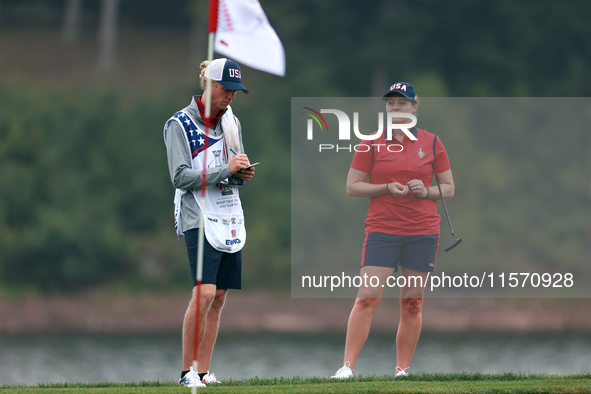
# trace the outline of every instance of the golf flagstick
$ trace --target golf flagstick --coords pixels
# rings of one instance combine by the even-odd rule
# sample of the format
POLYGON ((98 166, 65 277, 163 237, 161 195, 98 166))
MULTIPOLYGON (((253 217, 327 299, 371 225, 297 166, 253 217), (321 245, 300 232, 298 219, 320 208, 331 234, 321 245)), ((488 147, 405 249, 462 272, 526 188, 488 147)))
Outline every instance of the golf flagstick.
MULTIPOLYGON (((197 290, 195 312, 195 326, 194 339, 193 362, 193 369, 199 380, 198 359, 200 320, 200 308, 201 288, 203 265, 204 237, 205 228, 204 227, 204 214, 202 210, 199 219, 199 226, 198 249, 196 278, 197 282, 197 290)), ((217 26, 218 0, 210 0, 208 31, 208 44, 207 59, 209 63, 213 60, 213 48, 214 38, 217 26)), ((208 147, 208 138, 210 122, 209 121, 211 109, 211 92, 212 82, 211 78, 207 78, 206 85, 205 120, 205 139, 204 146, 208 147)), ((206 189, 207 149, 204 149, 201 191, 201 207, 205 206, 206 189)), ((191 390, 193 394, 197 394, 197 387, 193 386, 191 390)))

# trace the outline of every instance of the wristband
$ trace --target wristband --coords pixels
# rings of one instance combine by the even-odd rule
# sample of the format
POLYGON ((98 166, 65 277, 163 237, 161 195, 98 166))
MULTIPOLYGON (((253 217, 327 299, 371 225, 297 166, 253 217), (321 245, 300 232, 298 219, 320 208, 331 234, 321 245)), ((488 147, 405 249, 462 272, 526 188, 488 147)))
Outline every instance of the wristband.
POLYGON ((391 193, 389 191, 389 187, 388 189, 389 183, 388 184, 387 182, 386 187, 387 194, 391 195, 391 193))
POLYGON ((427 192, 427 196, 423 198, 425 199, 429 198, 430 194, 430 188, 428 187, 426 187, 427 192))

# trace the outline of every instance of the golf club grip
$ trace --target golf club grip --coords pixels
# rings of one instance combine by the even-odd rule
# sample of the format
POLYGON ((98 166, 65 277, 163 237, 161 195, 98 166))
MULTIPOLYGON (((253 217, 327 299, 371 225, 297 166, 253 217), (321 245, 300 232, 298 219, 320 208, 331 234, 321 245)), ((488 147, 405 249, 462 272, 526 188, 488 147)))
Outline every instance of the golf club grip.
POLYGON ((450 230, 451 234, 455 237, 447 208, 445 201, 440 184, 440 183, 436 174, 434 173, 438 189, 439 189, 440 195, 444 208, 444 209, 448 223, 450 230))

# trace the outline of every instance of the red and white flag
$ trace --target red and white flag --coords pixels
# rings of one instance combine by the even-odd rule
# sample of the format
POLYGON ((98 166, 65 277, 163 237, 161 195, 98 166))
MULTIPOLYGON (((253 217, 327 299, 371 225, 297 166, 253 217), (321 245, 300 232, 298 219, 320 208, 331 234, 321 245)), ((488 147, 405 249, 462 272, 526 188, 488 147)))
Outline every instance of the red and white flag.
POLYGON ((217 30, 215 36, 214 51, 229 57, 237 62, 256 69, 281 76, 285 76, 285 55, 283 46, 279 38, 269 22, 258 0, 218 0, 217 30))

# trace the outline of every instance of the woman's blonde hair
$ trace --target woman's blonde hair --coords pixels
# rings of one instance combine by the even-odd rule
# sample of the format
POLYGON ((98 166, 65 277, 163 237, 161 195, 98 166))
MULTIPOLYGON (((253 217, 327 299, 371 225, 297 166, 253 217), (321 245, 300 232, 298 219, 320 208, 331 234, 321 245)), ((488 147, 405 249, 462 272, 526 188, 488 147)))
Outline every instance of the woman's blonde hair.
POLYGON ((199 75, 200 81, 200 85, 203 90, 205 90, 207 78, 204 76, 205 72, 206 69, 209 63, 209 61, 205 60, 207 61, 203 61, 200 65, 200 77, 199 75))

